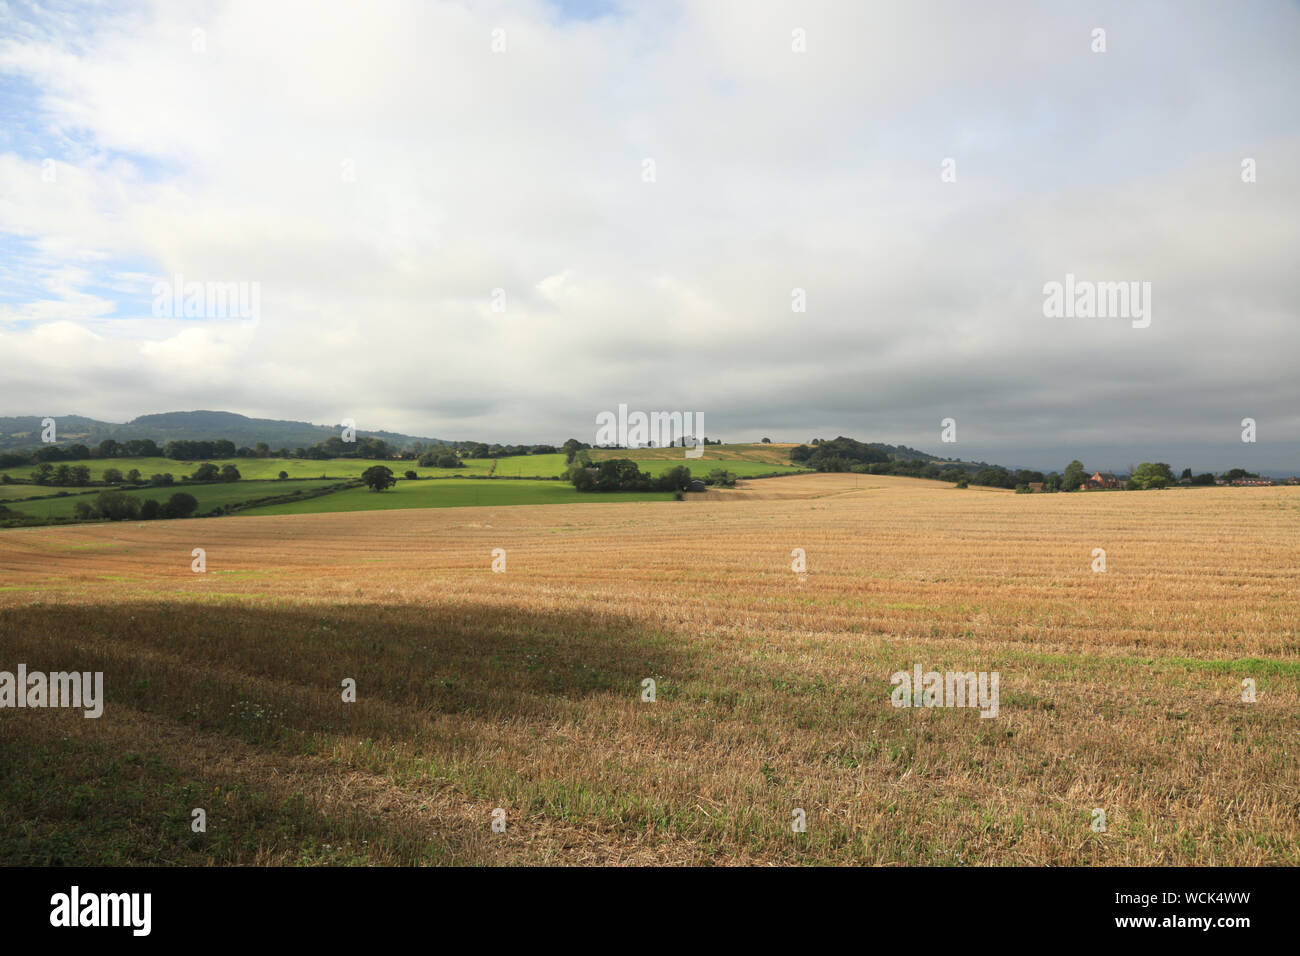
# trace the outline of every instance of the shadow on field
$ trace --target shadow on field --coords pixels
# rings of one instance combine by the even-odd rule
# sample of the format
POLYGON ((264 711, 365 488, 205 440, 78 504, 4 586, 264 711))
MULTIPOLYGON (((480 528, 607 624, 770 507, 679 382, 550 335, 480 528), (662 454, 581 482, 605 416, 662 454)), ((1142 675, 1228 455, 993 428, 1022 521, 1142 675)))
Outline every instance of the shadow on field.
POLYGON ((670 633, 648 633, 628 618, 584 608, 566 612, 540 612, 468 602, 445 601, 431 607, 374 604, 285 608, 232 604, 137 603, 90 606, 40 604, 0 609, 0 669, 12 669, 20 660, 32 671, 104 671, 107 717, 115 703, 212 728, 226 728, 229 711, 245 702, 283 714, 282 723, 297 730, 361 730, 367 718, 405 723, 397 714, 461 713, 499 719, 551 711, 559 704, 603 693, 636 701, 644 677, 679 679, 694 673, 696 664, 670 633), (357 704, 342 701, 342 682, 355 679, 357 704))
POLYGON ((590 715, 589 698, 607 695, 611 711, 638 706, 642 678, 681 679, 696 667, 669 634, 647 634, 625 618, 586 609, 548 613, 445 600, 431 607, 367 605, 273 608, 228 604, 133 603, 97 606, 34 605, 0 608, 0 671, 103 671, 104 715, 92 721, 71 710, 8 710, 0 715, 0 864, 323 864, 491 862, 512 851, 488 830, 486 812, 509 797, 506 769, 481 777, 475 753, 512 727, 534 725, 522 741, 590 715), (209 831, 195 834, 189 825, 192 807, 207 807, 209 831), (356 681, 356 703, 342 700, 344 678, 356 681), (470 761, 451 791, 443 792, 461 759, 470 761), (487 801, 466 825, 465 807, 487 801))

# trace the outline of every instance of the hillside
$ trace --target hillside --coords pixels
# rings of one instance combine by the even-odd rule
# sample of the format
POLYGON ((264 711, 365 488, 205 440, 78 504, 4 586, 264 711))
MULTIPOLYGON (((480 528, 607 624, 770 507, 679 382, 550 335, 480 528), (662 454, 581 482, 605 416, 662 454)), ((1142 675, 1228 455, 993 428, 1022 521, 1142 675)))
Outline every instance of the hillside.
MULTIPOLYGON (((55 415, 57 444, 78 442, 93 445, 108 437, 120 441, 136 438, 151 438, 161 445, 172 438, 205 441, 227 439, 239 446, 253 446, 262 441, 274 448, 308 446, 339 434, 340 425, 317 425, 306 422, 255 418, 224 411, 198 410, 159 413, 141 416, 121 425, 76 415, 55 415)), ((0 417, 0 449, 30 448, 40 443, 42 416, 0 417)), ((358 428, 357 437, 377 437, 397 446, 414 442, 442 444, 445 440, 358 428)))

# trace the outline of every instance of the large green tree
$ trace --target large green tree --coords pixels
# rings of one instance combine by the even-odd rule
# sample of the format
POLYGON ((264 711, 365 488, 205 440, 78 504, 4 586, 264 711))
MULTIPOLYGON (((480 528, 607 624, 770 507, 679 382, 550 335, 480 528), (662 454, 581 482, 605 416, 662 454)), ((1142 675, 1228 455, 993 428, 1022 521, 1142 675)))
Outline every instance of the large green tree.
POLYGON ((372 491, 383 491, 396 484, 397 480, 392 471, 388 467, 381 465, 375 465, 362 472, 361 478, 372 491))
POLYGON ((198 508, 198 501, 194 496, 186 492, 177 492, 171 496, 167 503, 162 508, 162 516, 168 518, 186 518, 198 508))
POLYGON ((1155 463, 1145 462, 1137 466, 1129 480, 1126 487, 1131 490, 1161 489, 1166 487, 1175 480, 1170 465, 1159 462, 1155 463))
POLYGON ((1061 488, 1066 491, 1077 491, 1087 479, 1088 475, 1082 464, 1079 460, 1073 460, 1066 467, 1061 479, 1061 488))

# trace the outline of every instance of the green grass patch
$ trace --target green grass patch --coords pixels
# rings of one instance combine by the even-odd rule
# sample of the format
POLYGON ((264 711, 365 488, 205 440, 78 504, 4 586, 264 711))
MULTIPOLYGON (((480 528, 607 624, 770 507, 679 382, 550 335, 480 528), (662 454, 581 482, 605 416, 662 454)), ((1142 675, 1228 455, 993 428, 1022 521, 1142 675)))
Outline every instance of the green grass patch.
MULTIPOLYGON (((130 457, 66 462, 71 465, 86 465, 90 470, 92 480, 101 481, 105 469, 114 468, 125 474, 136 468, 146 480, 153 474, 171 474, 178 479, 192 475, 204 461, 220 466, 234 464, 244 480, 275 480, 282 470, 291 478, 354 478, 375 464, 384 464, 400 477, 406 470, 413 470, 421 477, 445 477, 473 475, 513 478, 553 478, 562 474, 566 467, 564 454, 549 454, 497 458, 494 472, 492 459, 465 459, 464 467, 455 469, 421 468, 415 461, 351 459, 218 458, 182 461, 156 457, 130 457)), ((27 495, 58 492, 58 486, 0 486, 0 488, 28 487, 27 495)), ((14 478, 29 478, 36 466, 21 466, 5 470, 14 478)))
MULTIPOLYGON (((200 514, 216 508, 280 494, 287 494, 297 490, 310 490, 328 486, 335 482, 322 480, 289 482, 277 481, 255 481, 241 480, 228 483, 145 488, 133 490, 124 490, 124 494, 142 500, 152 498, 164 504, 174 493, 182 491, 194 496, 199 503, 198 510, 200 514)), ((80 501, 94 503, 96 495, 71 495, 14 504, 11 509, 27 515, 43 518, 73 517, 75 504, 80 501)))
POLYGON ((587 503, 672 500, 671 493, 661 492, 579 493, 568 483, 507 479, 490 481, 452 479, 444 481, 399 481, 397 485, 383 492, 375 492, 365 488, 350 489, 308 500, 248 509, 239 513, 246 515, 265 515, 452 507, 587 503))

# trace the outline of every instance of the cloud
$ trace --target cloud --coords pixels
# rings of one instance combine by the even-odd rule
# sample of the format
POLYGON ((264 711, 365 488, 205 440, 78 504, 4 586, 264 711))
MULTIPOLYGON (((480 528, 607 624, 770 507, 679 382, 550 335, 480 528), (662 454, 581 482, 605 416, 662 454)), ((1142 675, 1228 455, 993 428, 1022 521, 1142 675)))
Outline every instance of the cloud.
POLYGON ((1022 4, 699 3, 573 7, 538 2, 366 4, 229 2, 93 8, 84 16, 30 14, 0 47, 0 86, 32 91, 13 126, 40 132, 0 154, 0 230, 24 248, 0 273, 0 346, 8 357, 0 402, 12 414, 56 406, 108 418, 195 406, 328 422, 347 417, 413 433, 498 440, 557 439, 593 431, 596 412, 617 406, 704 411, 712 431, 732 439, 848 434, 978 458, 1060 467, 1058 448, 1175 447, 1207 468, 1238 462, 1229 426, 1248 414, 1261 422, 1261 452, 1284 469, 1300 447, 1300 387, 1288 367, 1300 350, 1295 266, 1300 138, 1294 111, 1300 15, 1290 4, 1262 4, 1248 18, 1211 6, 1107 4, 1085 10, 1022 4), (1041 287, 1065 276, 1153 283, 1153 323, 1139 331, 1123 319, 1045 320, 1041 287), (153 317, 148 287, 179 273, 194 281, 259 283, 262 315, 257 325, 153 317), (939 419, 957 417, 959 445, 938 446, 939 419), (1107 53, 1090 52, 1091 30, 1107 29, 1107 53), (1242 158, 1257 160, 1258 182, 1241 182, 1242 158), (955 159, 956 182, 940 181, 943 159, 955 159), (807 52, 791 51, 792 30, 805 30, 807 52), (791 311, 793 289, 806 294, 807 312, 791 311), (41 177, 52 156, 58 179, 41 177))

